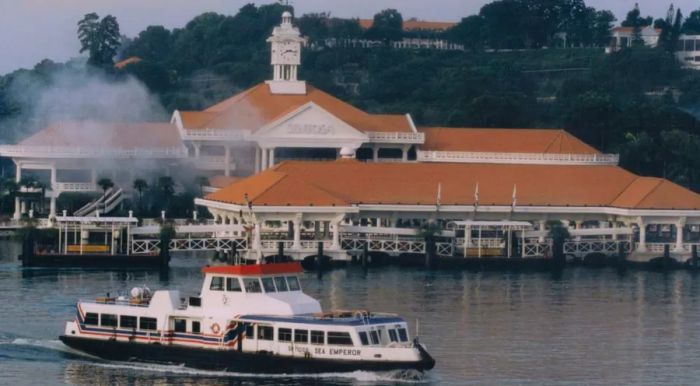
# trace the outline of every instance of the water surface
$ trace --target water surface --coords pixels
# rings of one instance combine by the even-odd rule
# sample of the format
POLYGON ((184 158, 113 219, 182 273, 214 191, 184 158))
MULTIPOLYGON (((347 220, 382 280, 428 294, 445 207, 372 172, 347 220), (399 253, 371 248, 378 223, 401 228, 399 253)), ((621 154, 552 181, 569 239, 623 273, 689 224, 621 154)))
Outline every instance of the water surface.
MULTIPOLYGON (((427 271, 416 268, 387 267, 372 269, 366 274, 358 266, 330 271, 320 281, 315 274, 305 274, 302 283, 307 293, 319 299, 325 308, 359 308, 398 313, 404 316, 437 361, 436 368, 421 378, 419 384, 605 385, 610 384, 642 384, 687 385, 700 383, 700 295, 700 276, 684 271, 666 273, 572 268, 557 274, 549 272, 507 272, 427 271)), ((213 385, 406 384, 405 374, 363 372, 306 376, 261 376, 200 371, 181 367, 106 362, 70 353, 57 339, 66 320, 74 318, 74 300, 123 291, 144 284, 152 289, 177 288, 185 295, 198 293, 202 277, 199 268, 206 260, 192 257, 175 257, 167 279, 157 273, 68 270, 22 269, 16 261, 17 245, 5 242, 0 247, 0 299, 3 305, 0 317, 0 384, 32 385, 74 384, 79 385, 123 384, 146 385, 213 385)))

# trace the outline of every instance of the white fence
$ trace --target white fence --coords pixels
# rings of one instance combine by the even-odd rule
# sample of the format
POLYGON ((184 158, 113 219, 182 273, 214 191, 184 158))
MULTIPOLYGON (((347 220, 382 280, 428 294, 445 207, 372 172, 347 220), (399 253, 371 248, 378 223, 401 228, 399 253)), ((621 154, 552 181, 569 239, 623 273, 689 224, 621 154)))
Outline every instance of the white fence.
POLYGON ((402 132, 368 132, 368 135, 370 142, 377 143, 410 143, 423 144, 425 137, 424 133, 402 132))
POLYGON ((632 249, 632 243, 627 240, 581 240, 579 241, 568 241, 564 243, 564 254, 582 258, 591 254, 602 254, 608 256, 614 256, 618 254, 621 247, 624 253, 629 253, 632 249))
POLYGON ((617 165, 619 162, 619 155, 615 154, 555 154, 533 153, 508 153, 486 152, 467 152, 445 151, 423 151, 417 150, 417 161, 422 162, 447 162, 470 163, 508 163, 531 164, 553 164, 576 165, 617 165))
MULTIPOLYGON (((248 249, 247 239, 243 238, 190 238, 186 239, 173 239, 170 243, 170 251, 181 251, 230 250, 234 249, 240 251, 248 249)), ((160 240, 154 239, 135 239, 131 241, 132 254, 145 254, 156 253, 160 251, 160 240)))

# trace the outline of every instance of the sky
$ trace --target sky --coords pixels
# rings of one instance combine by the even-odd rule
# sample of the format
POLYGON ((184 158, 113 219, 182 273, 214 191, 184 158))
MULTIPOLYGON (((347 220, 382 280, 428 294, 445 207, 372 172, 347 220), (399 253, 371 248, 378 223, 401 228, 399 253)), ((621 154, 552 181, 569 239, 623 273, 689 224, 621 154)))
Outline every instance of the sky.
MULTIPOLYGON (((182 27, 193 17, 204 12, 211 11, 227 14, 235 14, 240 7, 249 2, 260 4, 274 1, 232 0, 0 0, 0 74, 5 74, 19 68, 30 68, 45 57, 55 61, 64 61, 78 55, 79 47, 76 35, 76 24, 85 13, 96 12, 101 16, 111 14, 117 17, 123 34, 132 37, 149 25, 162 25, 169 28, 182 27)), ((311 12, 330 12, 333 16, 369 18, 382 9, 397 8, 405 18, 415 17, 423 20, 456 21, 471 14, 478 13, 480 7, 492 0, 290 0, 298 15, 311 12)), ((643 15, 664 16, 670 2, 665 0, 586 0, 587 5, 600 9, 610 9, 621 20, 629 9, 638 1, 643 15)), ((692 10, 700 8, 700 0, 673 0, 674 4, 683 10, 686 15, 692 10)))

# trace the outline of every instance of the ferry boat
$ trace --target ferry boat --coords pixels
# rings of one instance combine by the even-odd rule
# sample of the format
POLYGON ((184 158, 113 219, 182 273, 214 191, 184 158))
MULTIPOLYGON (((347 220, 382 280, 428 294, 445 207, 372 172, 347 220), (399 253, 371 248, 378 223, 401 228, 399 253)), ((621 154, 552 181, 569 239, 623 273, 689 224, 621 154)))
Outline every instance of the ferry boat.
POLYGON ((203 268, 204 280, 200 296, 181 298, 178 290, 159 290, 152 293, 148 288, 138 287, 131 290, 129 296, 107 297, 78 302, 75 320, 67 322, 61 340, 68 346, 95 356, 110 360, 174 364, 200 369, 252 373, 300 373, 343 372, 359 370, 380 371, 413 369, 423 371, 432 369, 436 362, 417 339, 411 339, 406 321, 397 315, 359 310, 323 312, 319 302, 302 291, 298 275, 302 272, 301 264, 295 262, 264 264, 210 266, 203 268))

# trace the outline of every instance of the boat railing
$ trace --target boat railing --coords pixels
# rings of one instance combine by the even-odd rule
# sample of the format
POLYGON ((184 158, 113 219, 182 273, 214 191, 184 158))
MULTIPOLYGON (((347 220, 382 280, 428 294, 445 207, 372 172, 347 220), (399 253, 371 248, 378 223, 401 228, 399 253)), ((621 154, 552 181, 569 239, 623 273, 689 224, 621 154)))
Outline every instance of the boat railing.
POLYGON ((141 300, 137 301, 129 298, 123 299, 111 297, 106 298, 90 299, 81 299, 78 301, 82 304, 91 304, 114 305, 126 306, 137 307, 141 307, 148 308, 151 300, 141 300))

